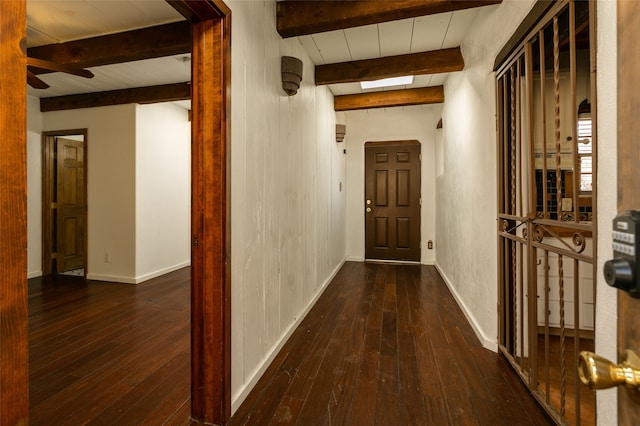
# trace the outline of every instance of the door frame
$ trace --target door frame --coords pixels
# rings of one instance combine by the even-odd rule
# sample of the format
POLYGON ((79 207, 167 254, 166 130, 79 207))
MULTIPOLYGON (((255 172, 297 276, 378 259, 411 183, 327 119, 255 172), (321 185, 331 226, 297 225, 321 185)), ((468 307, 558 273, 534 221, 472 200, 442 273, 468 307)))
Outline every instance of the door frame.
POLYGON ((23 42, 26 37, 26 0, 0 2, 0 68, 4 70, 0 74, 0 356, 0 423, 8 425, 28 425, 29 394, 28 389, 28 324, 27 301, 27 181, 26 154, 27 138, 26 115, 26 59, 23 42))
POLYGON ((88 163, 87 149, 88 141, 88 130, 86 129, 78 129, 51 131, 43 131, 42 134, 42 271, 43 275, 49 275, 53 273, 52 262, 53 245, 52 241, 53 231, 57 226, 53 218, 51 205, 55 191, 53 175, 57 170, 57 164, 53 154, 55 153, 55 138, 59 136, 83 135, 84 139, 83 151, 84 159, 84 165, 83 188, 85 199, 87 202, 87 209, 84 213, 85 232, 83 237, 84 249, 84 275, 86 278, 88 267, 88 229, 87 225, 88 207, 87 189, 88 163))
POLYGON ((231 9, 221 0, 196 1, 188 0, 166 0, 192 23, 192 198, 191 335, 191 424, 226 424, 231 415, 231 229, 230 198, 231 70, 231 9))
MULTIPOLYGON (((192 216, 198 220, 193 222, 192 269, 192 359, 191 411, 192 424, 225 424, 230 416, 231 407, 230 374, 230 303, 230 167, 228 146, 230 139, 231 11, 222 0, 201 1, 171 0, 170 4, 192 22, 192 116, 192 161, 192 216)), ((0 2, 0 77, 0 216, 0 416, 2 424, 28 424, 29 399, 28 360, 27 263, 26 108, 26 0, 0 2)))
MULTIPOLYGON (((637 140, 637 133, 640 129, 640 124, 637 119, 637 114, 640 109, 640 102, 634 89, 638 87, 635 73, 640 72, 640 62, 637 57, 637 37, 640 33, 637 23, 640 10, 639 4, 635 2, 617 2, 617 9, 617 44, 617 111, 618 115, 617 136, 617 208, 619 213, 628 210, 640 210, 640 194, 634 189, 640 181, 640 170, 637 166, 637 161, 640 150, 637 140)), ((627 292, 617 290, 617 342, 618 364, 624 359, 624 350, 629 349, 640 352, 640 331, 636 325, 640 319, 640 300, 632 298, 627 292)), ((624 386, 618 386, 618 424, 637 424, 640 419, 640 406, 636 393, 624 386)))

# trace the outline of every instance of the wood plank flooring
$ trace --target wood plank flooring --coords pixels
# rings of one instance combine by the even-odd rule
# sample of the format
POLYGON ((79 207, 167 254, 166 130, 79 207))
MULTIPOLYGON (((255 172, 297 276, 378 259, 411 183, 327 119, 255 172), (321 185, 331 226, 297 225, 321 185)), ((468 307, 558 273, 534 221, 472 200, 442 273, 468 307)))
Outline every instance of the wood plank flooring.
MULTIPOLYGON (((347 262, 228 424, 237 425, 293 424, 298 425, 540 425, 550 423, 503 357, 483 348, 434 267, 347 262)), ((190 405, 189 272, 187 268, 136 286, 85 281, 74 276, 29 280, 30 352, 30 424, 35 425, 135 425, 188 424, 190 405)))
POLYGON ((29 280, 30 425, 93 425, 188 424, 190 412, 190 270, 186 268, 138 285, 121 284, 92 281, 85 282, 82 278, 63 275, 29 280))
POLYGON ((230 421, 229 425, 427 425, 540 425, 553 423, 537 404, 503 357, 483 348, 436 270, 431 266, 396 265, 347 262, 230 421))

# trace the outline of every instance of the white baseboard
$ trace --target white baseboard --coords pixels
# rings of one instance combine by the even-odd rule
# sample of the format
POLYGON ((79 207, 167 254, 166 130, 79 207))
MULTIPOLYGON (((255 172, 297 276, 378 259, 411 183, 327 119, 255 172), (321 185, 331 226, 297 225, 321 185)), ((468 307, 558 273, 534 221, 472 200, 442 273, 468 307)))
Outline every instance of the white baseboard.
POLYGON ((270 365, 285 344, 313 307, 328 285, 335 277, 347 259, 342 260, 322 285, 297 318, 286 330, 269 352, 264 360, 251 374, 247 381, 232 398, 232 415, 237 410, 270 365))
POLYGON ((39 271, 28 271, 27 274, 27 279, 29 279, 39 277, 43 275, 42 271, 41 270, 39 271))
POLYGON ((129 277, 101 274, 96 274, 88 273, 86 277, 88 280, 103 281, 130 284, 136 284, 135 278, 129 277))
MULTIPOLYGON (((346 256, 346 261, 360 262, 364 262, 366 260, 365 257, 361 256, 346 256)), ((419 263, 425 265, 431 265, 431 266, 435 265, 435 260, 431 259, 427 260, 426 260, 419 262, 407 262, 405 263, 412 264, 419 263)), ((387 261, 390 263, 403 263, 405 262, 393 261, 387 261)), ((384 263, 386 261, 377 260, 373 260, 376 262, 380 262, 384 263)))
POLYGON ((111 275, 101 274, 97 274, 87 273, 87 280, 105 281, 129 284, 139 284, 146 281, 191 265, 189 260, 181 263, 146 274, 136 277, 131 277, 111 275))
POLYGON ((497 339, 487 337, 478 324, 476 320, 464 303, 446 275, 436 262, 435 266, 459 306, 472 327, 476 335, 484 347, 494 352, 498 352, 498 346, 497 339))
POLYGON ((161 276, 174 271, 178 270, 191 265, 190 259, 178 264, 158 270, 135 278, 135 283, 138 284, 151 279, 161 276))
POLYGON ((363 256, 347 256, 346 259, 346 261, 360 262, 364 262, 364 260, 365 260, 363 256))

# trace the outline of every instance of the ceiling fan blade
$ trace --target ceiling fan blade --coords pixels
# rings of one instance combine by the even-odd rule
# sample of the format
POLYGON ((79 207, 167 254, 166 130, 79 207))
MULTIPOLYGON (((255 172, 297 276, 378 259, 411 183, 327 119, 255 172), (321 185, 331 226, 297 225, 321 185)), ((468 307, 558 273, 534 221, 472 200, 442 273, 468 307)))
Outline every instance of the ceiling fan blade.
POLYGON ((45 60, 34 58, 27 57, 27 65, 51 71, 63 72, 65 73, 83 77, 88 78, 93 78, 94 74, 88 70, 72 66, 60 64, 53 62, 45 60))
POLYGON ((35 75, 31 72, 27 70, 27 83, 32 87, 38 89, 46 89, 50 87, 50 86, 35 75))

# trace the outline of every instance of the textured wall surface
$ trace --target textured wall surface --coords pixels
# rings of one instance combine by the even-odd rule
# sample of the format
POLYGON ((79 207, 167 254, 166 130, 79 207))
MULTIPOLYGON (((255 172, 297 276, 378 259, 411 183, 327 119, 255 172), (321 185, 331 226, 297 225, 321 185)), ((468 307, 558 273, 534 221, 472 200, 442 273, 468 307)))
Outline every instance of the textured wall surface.
POLYGON ((437 265, 473 323, 485 346, 497 350, 497 253, 496 222, 497 212, 496 187, 495 83, 492 71, 494 58, 532 6, 532 1, 506 1, 498 7, 482 10, 460 46, 465 60, 465 69, 459 73, 452 74, 445 83, 445 102, 443 112, 442 141, 438 149, 442 170, 437 179, 437 265))
POLYGON ((141 282, 183 267, 190 264, 191 176, 191 126, 186 109, 171 103, 136 105, 136 204, 135 208, 136 224, 136 281, 141 282))
POLYGON ((297 39, 281 40, 275 29, 275 1, 233 1, 228 3, 233 12, 232 39, 232 120, 231 140, 232 174, 231 178, 232 252, 232 387, 234 411, 246 396, 295 325, 345 258, 345 190, 339 191, 339 183, 344 181, 345 164, 341 148, 335 139, 335 114, 333 110, 333 96, 326 87, 315 87, 313 65, 297 39), (295 96, 288 97, 282 89, 280 74, 280 59, 282 55, 300 58, 304 65, 302 85, 295 96))

